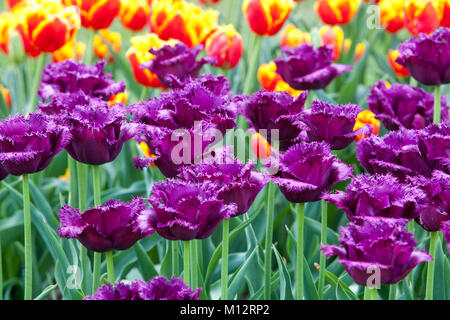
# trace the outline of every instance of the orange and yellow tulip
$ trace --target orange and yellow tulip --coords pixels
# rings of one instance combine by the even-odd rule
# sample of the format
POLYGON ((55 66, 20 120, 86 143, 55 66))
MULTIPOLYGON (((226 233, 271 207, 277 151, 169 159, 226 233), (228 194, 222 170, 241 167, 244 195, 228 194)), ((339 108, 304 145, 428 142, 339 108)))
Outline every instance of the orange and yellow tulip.
POLYGON ((11 104, 12 102, 10 93, 8 89, 1 85, 0 84, 0 89, 2 96, 3 99, 5 103, 8 108, 11 108, 11 104))
POLYGON ((39 1, 26 2, 22 5, 17 5, 14 12, 18 20, 17 29, 23 40, 25 51, 32 56, 37 56, 41 52, 53 52, 59 49, 66 43, 72 40, 80 26, 80 20, 78 8, 74 6, 64 7, 62 3, 58 0, 37 0, 39 1))
POLYGON ((301 90, 297 90, 292 88, 288 83, 283 80, 280 81, 279 80, 275 86, 274 91, 286 92, 290 94, 291 96, 295 98, 299 96, 302 92, 301 90))
POLYGON ((9 50, 9 42, 10 32, 15 26, 14 20, 14 16, 12 13, 8 12, 2 12, 0 15, 0 49, 3 53, 8 54, 9 50))
MULTIPOLYGON (((156 158, 156 156, 152 154, 149 147, 148 147, 147 143, 143 142, 142 141, 139 145, 145 157, 149 157, 156 158)), ((150 165, 151 167, 155 167, 157 166, 153 163, 151 163, 150 165)))
POLYGON ((217 62, 216 62, 215 66, 220 67, 224 69, 228 69, 233 68, 238 64, 242 56, 243 52, 243 46, 242 39, 240 35, 231 24, 226 26, 221 26, 207 39, 205 49, 208 56, 216 58, 217 62))
POLYGON ((317 0, 315 4, 315 9, 320 18, 325 24, 334 25, 338 24, 343 25, 347 24, 353 19, 356 14, 360 4, 360 0, 317 0))
POLYGON ((70 59, 77 60, 79 60, 78 61, 82 59, 86 48, 85 44, 81 42, 77 42, 73 39, 65 44, 64 46, 57 50, 53 52, 52 57, 53 62, 58 62, 70 59))
POLYGON ((112 107, 119 103, 126 104, 128 100, 128 97, 126 92, 122 92, 111 96, 108 102, 109 106, 112 107))
POLYGON ((391 50, 391 48, 388 52, 388 60, 389 64, 394 72, 398 77, 405 77, 409 76, 409 74, 408 70, 399 64, 394 61, 398 58, 398 57, 400 54, 398 50, 391 50))
POLYGON ((290 87, 276 71, 277 68, 275 63, 273 61, 269 63, 261 65, 258 70, 257 77, 263 89, 270 91, 279 91, 288 92, 291 96, 296 97, 302 92, 294 89, 290 87))
MULTIPOLYGON (((372 111, 368 110, 363 110, 357 117, 356 122, 354 127, 354 131, 355 131, 363 127, 369 123, 372 127, 372 134, 377 136, 380 130, 380 120, 376 119, 375 115, 372 111)), ((360 135, 355 138, 356 142, 357 141, 362 139, 366 137, 364 135, 360 135)))
POLYGON ((301 30, 297 28, 292 24, 289 24, 282 30, 281 35, 281 46, 284 47, 289 47, 291 48, 299 46, 306 43, 310 45, 311 39, 310 35, 308 32, 304 32, 301 30))
POLYGON ((121 5, 119 13, 119 18, 123 26, 131 30, 135 31, 139 31, 143 29, 146 25, 148 21, 150 14, 150 8, 149 4, 147 0, 121 0, 121 5))
POLYGON ((380 21, 387 31, 391 33, 395 33, 402 29, 405 25, 404 0, 382 0, 379 2, 380 16, 380 21))
POLYGON ((421 33, 431 34, 439 25, 442 17, 443 11, 443 3, 439 0, 404 0, 405 21, 405 25, 409 32, 414 35, 421 33))
POLYGON ((107 58, 110 62, 114 61, 114 57, 111 55, 109 55, 109 50, 107 44, 117 53, 119 52, 122 44, 121 34, 117 32, 112 32, 107 29, 102 29, 104 30, 100 30, 99 34, 95 35, 94 40, 94 53, 99 59, 103 59, 107 58))
POLYGON ((319 30, 321 41, 323 45, 331 45, 333 48, 333 61, 337 61, 340 57, 344 43, 344 32, 342 28, 338 26, 322 26, 319 30))
POLYGON ((294 4, 292 0, 244 0, 242 9, 252 31, 258 35, 263 36, 272 36, 279 32, 285 22, 288 18, 294 4))
POLYGON ((188 47, 193 47, 199 44, 203 44, 210 35, 214 32, 218 25, 218 12, 210 9, 204 10, 200 7, 192 3, 181 0, 153 0, 151 5, 150 30, 158 35, 163 40, 175 39, 185 43, 188 47))
POLYGON ((272 148, 267 139, 258 133, 256 133, 252 135, 251 140, 251 144, 252 150, 255 155, 258 159, 267 159, 271 154, 271 150, 272 148))
POLYGON ((120 7, 120 0, 72 0, 77 4, 80 9, 81 17, 81 22, 84 27, 92 29, 97 30, 108 28, 119 13, 120 7))
POLYGON ((153 54, 149 53, 150 48, 159 48, 165 45, 173 45, 178 42, 174 40, 165 41, 161 39, 154 33, 148 33, 150 34, 142 35, 131 38, 131 43, 132 45, 126 54, 132 68, 133 74, 136 81, 140 84, 148 87, 159 88, 163 88, 163 86, 160 82, 155 74, 146 69, 140 69, 141 64, 150 60, 154 58, 153 54))

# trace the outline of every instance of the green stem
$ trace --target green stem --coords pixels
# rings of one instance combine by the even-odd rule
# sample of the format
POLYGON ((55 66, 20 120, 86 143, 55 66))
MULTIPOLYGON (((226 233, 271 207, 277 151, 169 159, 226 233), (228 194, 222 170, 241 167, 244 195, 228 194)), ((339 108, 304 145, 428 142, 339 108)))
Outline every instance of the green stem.
MULTIPOLYGON (((322 199, 321 212, 321 245, 326 245, 327 243, 327 202, 323 200, 322 199)), ((325 281, 326 263, 326 258, 322 251, 321 250, 320 257, 319 282, 318 287, 319 292, 319 296, 322 300, 323 296, 323 293, 325 281)))
POLYGON ((441 122, 441 98, 440 89, 441 89, 440 85, 436 85, 438 86, 435 86, 435 91, 434 108, 433 123, 438 124, 441 122))
MULTIPOLYGON (((93 171, 94 189, 94 205, 97 206, 101 205, 101 185, 100 166, 92 166, 93 171)), ((100 275, 101 257, 101 253, 97 252, 94 252, 94 256, 93 279, 93 285, 92 289, 94 293, 95 292, 99 286, 100 282, 100 275)))
POLYGON ((364 300, 377 300, 377 291, 376 287, 367 287, 366 285, 364 292, 364 300))
POLYGON ((221 300, 227 300, 228 298, 228 265, 229 243, 229 219, 225 219, 224 221, 223 219, 223 229, 222 252, 222 259, 221 280, 221 300))
POLYGON ((184 241, 184 274, 183 272, 184 277, 184 281, 188 287, 189 285, 190 287, 190 245, 189 241, 184 241))
MULTIPOLYGON (((84 212, 86 209, 87 187, 87 167, 83 164, 79 162, 76 162, 78 183, 78 194, 79 208, 80 212, 84 212)), ((80 244, 80 261, 83 274, 82 275, 82 283, 84 284, 88 270, 88 266, 87 261, 88 260, 87 253, 87 248, 80 244)), ((72 175, 73 171, 69 174, 71 186, 74 181, 76 185, 75 175, 72 175)), ((69 155, 69 168, 71 167, 71 163, 75 168, 75 161, 69 155)), ((74 168, 71 169, 74 170, 74 168)))
POLYGON ((45 63, 46 55, 45 53, 41 53, 41 54, 37 59, 37 63, 34 76, 33 79, 30 95, 28 111, 31 112, 35 110, 37 98, 37 91, 39 87, 40 80, 42 71, 43 68, 45 63))
POLYGON ((77 187, 77 176, 76 171, 77 169, 75 160, 69 155, 67 155, 68 162, 69 178, 69 202, 72 207, 74 207, 78 204, 79 204, 78 200, 77 187))
POLYGON ((190 241, 191 250, 190 254, 191 262, 191 284, 192 288, 197 288, 198 286, 198 262, 199 264, 198 257, 198 253, 197 240, 193 239, 195 240, 190 241))
POLYGON ((29 182, 29 178, 27 173, 22 176, 23 180, 23 196, 24 218, 24 232, 25 254, 25 287, 24 300, 32 300, 32 249, 31 218, 30 203, 29 182))
POLYGON ((296 282, 296 300, 303 300, 304 289, 303 288, 303 279, 304 267, 303 269, 304 245, 304 203, 298 203, 297 206, 297 226, 298 230, 297 231, 297 247, 296 282))
POLYGON ((435 265, 437 246, 437 241, 439 237, 438 232, 431 232, 430 239, 430 243, 429 252, 433 259, 432 261, 428 262, 427 272, 426 287, 426 293, 425 300, 432 300, 433 298, 434 277, 435 265))
POLYGON ((391 284, 389 288, 389 300, 396 300, 397 286, 396 284, 391 284))
POLYGON ((149 88, 145 86, 142 89, 140 99, 140 101, 146 100, 148 96, 149 88))
POLYGON ((108 277, 108 281, 113 284, 114 284, 115 281, 114 270, 113 251, 111 250, 107 252, 106 253, 107 272, 108 277))
POLYGON ((272 266, 272 248, 273 232, 274 210, 275 186, 274 184, 269 182, 267 192, 268 192, 267 201, 267 214, 265 248, 264 282, 265 287, 264 290, 264 300, 271 300, 271 288, 272 266))
POLYGON ((253 52, 249 63, 249 67, 247 71, 246 78, 246 80, 243 91, 244 94, 248 94, 252 93, 254 79, 256 79, 256 74, 257 68, 259 64, 260 59, 259 58, 261 46, 262 41, 263 37, 256 35, 256 37, 253 48, 252 49, 253 52))
POLYGON ((172 241, 171 244, 172 262, 172 274, 177 277, 178 276, 179 268, 179 257, 178 250, 179 248, 178 241, 172 241))
POLYGON ((3 275, 2 258, 2 253, 1 238, 1 234, 0 236, 0 301, 3 300, 3 275))

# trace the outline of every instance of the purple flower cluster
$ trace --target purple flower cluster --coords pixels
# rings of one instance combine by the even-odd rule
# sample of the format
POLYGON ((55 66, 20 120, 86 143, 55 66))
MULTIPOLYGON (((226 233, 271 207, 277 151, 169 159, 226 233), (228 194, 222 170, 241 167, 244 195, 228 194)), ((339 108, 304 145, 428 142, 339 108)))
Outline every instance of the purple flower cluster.
POLYGON ((87 66, 80 62, 76 62, 72 60, 67 60, 53 64, 49 64, 42 70, 42 79, 38 93, 42 100, 53 99, 54 96, 60 93, 76 93, 80 91, 91 96, 99 98, 108 102, 111 96, 119 93, 125 91, 125 85, 123 81, 117 82, 113 82, 111 74, 104 75, 104 70, 105 62, 101 61, 92 66, 87 66))
POLYGON ((419 37, 414 37, 404 43, 400 44, 399 49, 400 54, 396 62, 405 67, 414 78, 419 82, 425 85, 438 85, 450 83, 450 54, 450 28, 438 28, 431 36, 420 34, 419 37))
POLYGON ((81 242, 87 249, 98 252, 104 252, 112 250, 125 250, 129 248, 139 240, 153 233, 147 230, 143 232, 138 226, 138 218, 147 206, 141 198, 137 198, 128 203, 123 203, 117 200, 110 200, 103 206, 95 207, 81 213, 77 210, 67 205, 61 208, 59 214, 61 225, 57 230, 61 237, 70 238, 75 238, 81 242))
POLYGON ((354 280, 357 283, 364 286, 372 285, 369 278, 378 270, 381 284, 393 284, 402 280, 414 267, 423 262, 431 261, 432 257, 424 251, 414 250, 414 248, 417 244, 412 233, 407 232, 405 227, 408 220, 404 219, 396 219, 376 217, 359 217, 350 222, 347 227, 341 227, 341 237, 339 240, 341 246, 331 245, 325 245, 320 248, 328 258, 336 254, 339 258, 339 261, 354 280))
POLYGON ((322 89, 329 85, 336 77, 351 70, 352 66, 339 64, 332 64, 333 54, 333 50, 331 46, 322 46, 316 49, 312 45, 304 44, 300 46, 292 49, 285 47, 281 49, 286 57, 273 60, 277 67, 277 73, 293 88, 297 90, 309 90, 322 89))
POLYGON ((164 86, 171 87, 178 85, 188 78, 196 78, 198 75, 201 68, 208 63, 214 65, 217 59, 209 57, 203 57, 197 61, 196 59, 198 55, 203 49, 203 45, 198 45, 191 49, 183 43, 179 42, 173 46, 167 45, 157 49, 152 48, 150 51, 155 57, 151 60, 141 65, 141 69, 149 69, 152 73, 156 74, 159 80, 164 86))
MULTIPOLYGON (((383 124, 388 130, 397 130, 401 128, 412 129, 422 129, 433 123, 434 95, 428 93, 423 89, 414 87, 407 84, 394 84, 387 86, 385 82, 379 80, 371 89, 370 94, 367 99, 369 108, 383 124)), ((450 117, 450 109, 447 103, 446 96, 442 96, 441 103, 441 116, 442 122, 446 122, 450 117)))
POLYGON ((119 282, 115 286, 109 283, 100 287, 93 296, 86 296, 83 300, 199 300, 201 288, 193 290, 186 285, 182 279, 173 277, 170 281, 166 278, 161 276, 158 276, 147 282, 140 280, 136 280, 130 283, 119 282))
MULTIPOLYGON (((228 129, 235 127, 235 120, 237 113, 236 101, 231 97, 228 80, 223 76, 216 77, 210 74, 206 74, 196 79, 188 79, 181 88, 177 88, 169 92, 162 93, 160 97, 152 99, 132 105, 128 108, 135 121, 141 125, 140 133, 136 140, 146 142, 155 158, 153 161, 166 177, 175 177, 180 169, 185 164, 195 163, 208 146, 215 141, 215 130, 219 130, 224 135, 228 129), (182 142, 186 144, 177 155, 183 160, 176 164, 172 157, 172 152, 176 146, 180 146, 182 142), (173 134, 180 138, 183 142, 173 139, 173 134)), ((137 161, 140 166, 143 161, 137 161)))

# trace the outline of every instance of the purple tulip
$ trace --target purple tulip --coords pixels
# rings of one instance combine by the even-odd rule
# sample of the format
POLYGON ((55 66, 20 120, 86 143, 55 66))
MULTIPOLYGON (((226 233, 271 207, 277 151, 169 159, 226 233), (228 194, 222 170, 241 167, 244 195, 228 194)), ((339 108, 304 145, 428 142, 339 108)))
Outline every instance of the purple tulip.
POLYGON ((299 121, 307 98, 308 92, 303 92, 296 98, 285 92, 270 92, 262 90, 243 100, 243 114, 247 118, 251 127, 264 136, 272 144, 271 130, 278 130, 279 145, 280 151, 285 151, 291 146, 300 140, 302 131, 299 121), (268 130, 266 134, 259 130, 268 130))
POLYGON ((444 237, 447 242, 447 249, 450 254, 450 221, 448 221, 443 223, 442 232, 444 233, 444 237))
POLYGON ((349 179, 352 174, 352 168, 338 160, 331 152, 329 145, 324 142, 319 143, 315 142, 309 143, 305 142, 301 142, 288 150, 284 155, 280 155, 279 171, 276 176, 271 179, 279 186, 281 191, 288 201, 296 203, 312 202, 320 200, 324 194, 330 190, 336 183, 349 179))
POLYGON ((156 231, 162 237, 169 240, 182 240, 186 241, 196 239, 203 239, 209 237, 215 230, 218 225, 223 219, 227 219, 236 214, 237 210, 236 204, 225 204, 225 201, 219 199, 216 187, 208 182, 204 183, 194 183, 186 181, 169 179, 155 184, 152 189, 152 194, 149 200, 152 207, 144 211, 139 218, 139 225, 142 230, 156 231))
POLYGON ((371 135, 372 129, 371 125, 366 125, 357 130, 353 131, 358 114, 363 110, 360 106, 354 105, 332 105, 319 100, 312 101, 311 109, 306 109, 301 120, 306 124, 305 129, 310 140, 319 142, 324 141, 330 144, 332 150, 339 150, 344 149, 352 143, 358 135, 371 135))
MULTIPOLYGON (((129 110, 134 120, 141 125, 141 134, 135 139, 141 142, 146 142, 156 159, 152 160, 166 177, 175 177, 184 165, 194 163, 203 153, 208 146, 215 141, 215 136, 208 133, 218 130, 223 135, 230 129, 236 126, 235 120, 237 113, 237 105, 235 99, 231 98, 228 79, 221 76, 217 77, 207 74, 190 81, 186 81, 184 87, 175 89, 171 91, 162 93, 160 97, 147 100, 130 106, 129 110), (181 158, 176 161, 172 158, 173 148, 183 146, 182 152, 175 154, 181 158)), ((135 164, 141 167, 149 163, 148 159, 135 159, 135 164)))
POLYGON ((251 163, 244 165, 234 158, 232 147, 223 147, 211 151, 212 154, 210 158, 206 158, 201 164, 194 165, 187 167, 180 173, 179 178, 183 180, 198 183, 208 183, 216 185, 218 198, 222 200, 227 204, 235 203, 237 206, 237 211, 233 216, 244 214, 249 210, 256 197, 268 181, 266 176, 254 170, 255 165, 251 163))
POLYGON ((104 252, 112 250, 125 250, 133 246, 136 242, 152 233, 151 231, 143 231, 138 228, 137 219, 146 206, 141 198, 137 198, 127 203, 123 203, 118 200, 110 200, 103 206, 95 207, 81 213, 77 210, 67 205, 61 208, 59 212, 59 216, 61 223, 57 230, 61 237, 68 238, 76 238, 88 249, 97 252, 104 252))
POLYGON ((419 201, 420 204, 419 209, 419 216, 415 220, 426 230, 432 232, 440 230, 443 222, 450 220, 450 175, 446 174, 443 172, 437 170, 433 172, 431 179, 422 176, 418 176, 410 178, 410 182, 423 190, 426 196, 419 201))
POLYGON ((284 80, 293 88, 297 90, 309 90, 322 89, 329 85, 336 77, 351 70, 352 66, 339 64, 332 64, 333 54, 332 46, 322 46, 316 49, 311 45, 305 44, 292 49, 286 47, 281 49, 286 57, 273 60, 277 66, 277 73, 281 75, 284 80))
POLYGON ((438 85, 450 83, 450 28, 440 28, 431 35, 420 34, 418 37, 414 37, 407 41, 400 44, 399 49, 400 54, 396 62, 405 67, 414 78, 419 82, 425 85, 438 85))
POLYGON ((110 283, 103 285, 97 290, 93 296, 86 296, 83 300, 199 300, 200 288, 193 290, 184 283, 182 279, 172 277, 171 281, 162 276, 158 276, 147 282, 140 280, 136 280, 130 283, 120 282, 115 285, 115 286, 110 283))
POLYGON ((71 140, 71 135, 68 128, 58 125, 45 115, 36 113, 32 113, 26 118, 21 115, 10 116, 0 123, 0 167, 2 167, 3 171, 16 176, 38 172, 44 170, 50 163, 56 154, 58 154, 67 144, 71 140))
POLYGON ((69 154, 76 160, 83 163, 94 165, 99 165, 113 161, 117 157, 121 150, 124 142, 129 140, 136 135, 138 131, 137 125, 132 123, 125 123, 126 115, 126 111, 124 107, 119 105, 109 108, 108 103, 99 99, 89 97, 89 103, 86 105, 77 105, 69 112, 62 116, 70 127, 73 138, 66 148, 69 154))
POLYGON ((341 227, 341 237, 339 240, 341 246, 331 245, 325 245, 320 248, 328 258, 336 254, 339 258, 339 261, 357 284, 365 286, 372 285, 371 280, 378 280, 373 278, 379 271, 379 277, 380 284, 393 284, 398 282, 405 278, 411 270, 419 264, 433 259, 427 252, 413 249, 417 244, 412 233, 407 232, 405 226, 408 221, 407 219, 396 219, 377 217, 360 217, 349 223, 348 227, 341 227))
POLYGON ((45 67, 42 72, 42 79, 38 93, 43 101, 53 97, 59 93, 75 93, 81 91, 88 95, 99 98, 103 100, 108 101, 112 95, 125 91, 125 85, 123 81, 115 82, 112 79, 112 74, 104 75, 104 70, 105 62, 101 61, 91 66, 87 66, 80 62, 76 62, 72 60, 66 60, 54 64, 50 64, 45 67))
MULTIPOLYGON (((372 87, 369 95, 367 101, 370 110, 376 114, 376 117, 382 121, 384 126, 389 130, 398 130, 399 128, 414 129, 422 129, 433 123, 434 95, 428 93, 423 89, 414 87, 407 84, 394 84, 388 87, 385 82, 379 81, 372 87)), ((446 103, 446 96, 442 96, 441 101, 441 118, 443 123, 449 119, 449 107, 446 103)))
POLYGON ((4 180, 8 175, 8 172, 4 169, 2 165, 0 165, 0 181, 4 180))
POLYGON ((423 157, 418 145, 418 131, 401 129, 390 133, 381 138, 374 136, 364 139, 357 143, 356 150, 358 159, 363 167, 371 174, 386 174, 390 173, 396 177, 402 182, 406 181, 407 176, 422 175, 430 177, 432 170, 423 157))
POLYGON ((157 49, 152 48, 150 51, 155 57, 149 61, 142 64, 140 69, 149 69, 152 73, 156 74, 159 80, 164 86, 171 87, 178 84, 176 82, 183 82, 185 79, 190 77, 195 78, 197 77, 201 68, 207 63, 212 64, 216 63, 216 58, 206 57, 202 58, 197 61, 196 59, 198 55, 203 49, 203 45, 198 45, 191 49, 183 43, 179 42, 173 46, 167 45, 157 49))
POLYGON ((364 216, 376 216, 392 218, 397 218, 414 219, 419 215, 418 202, 425 198, 425 194, 418 188, 412 185, 399 183, 397 179, 390 175, 358 175, 347 187, 346 192, 338 191, 336 193, 325 196, 326 200, 338 206, 337 207, 344 210, 349 220, 353 220, 355 217, 364 216))
POLYGON ((431 125, 418 133, 419 141, 419 147, 423 156, 428 164, 431 168, 443 171, 450 175, 450 123, 443 123, 439 125, 431 125))

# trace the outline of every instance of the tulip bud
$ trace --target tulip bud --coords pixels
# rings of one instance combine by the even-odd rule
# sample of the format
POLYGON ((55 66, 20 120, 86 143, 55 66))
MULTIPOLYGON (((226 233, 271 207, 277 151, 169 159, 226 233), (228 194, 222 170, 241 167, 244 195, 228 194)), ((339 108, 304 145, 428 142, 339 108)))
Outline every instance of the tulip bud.
POLYGON ((317 0, 315 4, 315 9, 320 18, 325 24, 334 25, 339 24, 344 25, 349 23, 353 19, 356 14, 360 4, 360 0, 317 0))
MULTIPOLYGON (((368 124, 372 126, 372 134, 377 136, 380 130, 380 120, 376 119, 375 115, 372 111, 368 110, 364 110, 358 114, 355 125, 353 131, 355 131, 363 127, 368 124)), ((362 139, 368 137, 361 134, 356 137, 355 140, 358 141, 362 139)))
POLYGON ((244 0, 242 9, 252 31, 258 35, 263 36, 272 36, 279 32, 290 13, 294 4, 293 4, 292 0, 244 0))
POLYGON ((289 47, 291 48, 299 46, 306 43, 309 44, 311 43, 311 38, 309 33, 305 32, 302 31, 291 24, 289 24, 283 31, 282 29, 281 38, 281 46, 284 47, 289 47))
POLYGON ((324 26, 319 29, 322 45, 331 45, 333 48, 333 61, 337 61, 340 58, 344 42, 344 33, 343 29, 338 26, 324 26))
POLYGON ((220 27, 207 39, 205 49, 208 56, 216 58, 217 62, 216 62, 215 66, 220 67, 224 69, 230 69, 235 67, 239 62, 242 56, 243 50, 243 46, 242 39, 240 35, 234 28, 232 25, 229 25, 220 27))
POLYGON ((119 13, 120 7, 120 0, 74 0, 80 9, 81 17, 81 21, 82 25, 86 28, 90 28, 96 30, 104 29, 109 27, 112 23, 115 18, 119 13))
POLYGON ((143 29, 147 23, 149 18, 150 12, 150 7, 147 0, 121 0, 121 5, 119 13, 119 18, 122 24, 127 28, 134 31, 139 31, 143 29))
POLYGON ((251 144, 253 153, 255 154, 258 159, 266 159, 270 156, 271 152, 271 146, 267 140, 261 135, 258 133, 256 133, 252 135, 251 140, 251 144))
POLYGON ((117 32, 111 32, 107 29, 100 30, 99 35, 95 35, 94 40, 94 52, 96 56, 100 59, 105 59, 105 57, 109 56, 108 59, 110 62, 114 61, 114 57, 109 54, 109 50, 107 44, 112 47, 113 51, 117 53, 119 52, 122 44, 121 38, 121 34, 117 32))
POLYGON ((398 77, 405 77, 409 76, 409 74, 408 70, 399 64, 394 61, 398 58, 398 57, 400 54, 398 50, 391 50, 391 48, 388 52, 388 60, 389 64, 394 72, 398 77))

